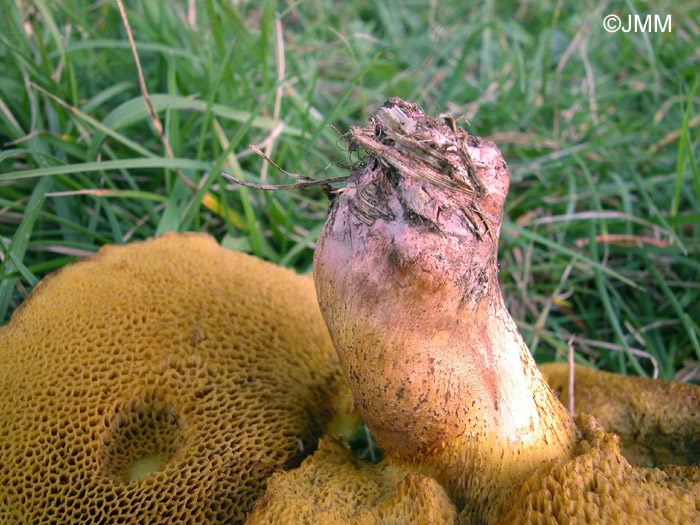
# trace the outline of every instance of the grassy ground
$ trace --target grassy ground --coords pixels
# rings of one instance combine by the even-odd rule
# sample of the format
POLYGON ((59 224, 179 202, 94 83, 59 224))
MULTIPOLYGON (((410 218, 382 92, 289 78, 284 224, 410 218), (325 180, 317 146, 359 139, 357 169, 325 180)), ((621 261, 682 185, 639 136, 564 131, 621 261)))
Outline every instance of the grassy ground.
POLYGON ((337 134, 360 122, 390 95, 418 102, 427 112, 446 111, 468 118, 470 132, 496 140, 510 166, 512 180, 501 244, 501 277, 506 298, 538 360, 565 359, 571 345, 578 361, 620 372, 692 380, 700 379, 700 236, 699 113, 700 5, 696 2, 614 3, 378 1, 333 3, 327 0, 249 2, 221 0, 127 2, 126 8, 150 97, 172 151, 166 150, 143 101, 134 60, 116 0, 14 0, 1 3, 0 64, 0 254, 0 320, 5 320, 42 276, 107 244, 134 241, 167 231, 200 230, 211 232, 222 243, 304 271, 310 268, 314 243, 326 214, 327 200, 318 189, 271 193, 225 185, 217 173, 222 169, 251 181, 279 184, 290 180, 268 167, 247 146, 256 143, 286 170, 316 176, 341 176, 345 170, 332 164, 348 160, 337 134), (601 21, 608 14, 672 15, 672 32, 605 32, 601 21))

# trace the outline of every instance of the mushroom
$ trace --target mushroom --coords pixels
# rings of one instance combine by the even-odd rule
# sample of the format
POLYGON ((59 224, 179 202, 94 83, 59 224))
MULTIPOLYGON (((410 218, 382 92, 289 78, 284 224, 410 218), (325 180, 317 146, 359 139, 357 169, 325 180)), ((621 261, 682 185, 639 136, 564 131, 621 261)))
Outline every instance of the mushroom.
POLYGON ((665 470, 633 468, 619 452, 615 435, 605 433, 595 421, 582 417, 575 422, 542 377, 503 302, 497 278, 497 243, 509 177, 505 162, 495 144, 469 135, 448 116, 441 120, 424 115, 417 106, 393 97, 371 118, 366 128, 351 129, 354 146, 367 150, 360 168, 350 174, 345 188, 336 195, 317 244, 313 269, 319 302, 358 409, 392 465, 436 478, 461 511, 462 523, 604 520, 654 522, 666 518, 696 520, 700 507, 698 467, 669 467, 665 470))
MULTIPOLYGON (((620 437, 621 452, 630 463, 646 467, 674 465, 685 466, 697 466, 700 459, 700 388, 696 385, 673 381, 627 376, 591 369, 575 364, 574 396, 576 413, 590 413, 605 430, 620 437)), ((569 367, 567 363, 549 363, 538 366, 549 385, 558 395, 564 405, 568 407, 569 393, 569 367)))
POLYGON ((602 523, 696 523, 700 507, 700 467, 668 466, 661 470, 632 467, 620 452, 616 435, 604 431, 590 415, 580 415, 575 420, 583 435, 575 444, 572 458, 564 461, 548 462, 536 468, 520 483, 505 484, 502 491, 494 495, 485 517, 478 517, 466 506, 458 516, 435 480, 428 476, 415 473, 421 465, 409 466, 388 456, 380 465, 372 465, 354 458, 337 443, 324 439, 315 453, 304 461, 300 468, 274 474, 268 480, 268 490, 255 506, 246 523, 250 525, 329 524, 365 524, 388 523, 444 524, 501 523, 513 524, 602 523))
POLYGON ((444 490, 434 479, 420 474, 411 474, 388 463, 378 466, 354 458, 342 443, 323 437, 316 452, 305 460, 298 469, 273 474, 268 480, 268 487, 264 496, 259 500, 247 521, 247 525, 274 525, 304 524, 314 525, 399 523, 410 524, 457 524, 457 511, 444 490))
MULTIPOLYGON (((542 465, 521 483, 513 483, 497 496, 487 513, 489 523, 527 524, 539 523, 544 524, 628 523, 649 524, 672 523, 697 523, 700 515, 700 467, 668 466, 662 469, 633 467, 620 452, 618 436, 607 432, 589 415, 580 415, 575 420, 583 436, 578 440, 571 459, 542 465)), ((475 523, 464 518, 470 513, 462 511, 462 523, 475 523)))
POLYGON ((265 479, 276 470, 295 467, 315 448, 319 437, 330 430, 339 405, 351 402, 329 336, 318 309, 312 280, 258 259, 221 248, 210 236, 202 234, 168 234, 142 242, 102 248, 94 257, 73 264, 43 279, 0 332, 0 523, 240 523, 265 488, 265 479))
POLYGON ((578 437, 574 422, 543 379, 503 303, 497 277, 497 245, 503 205, 508 187, 508 170, 495 144, 468 135, 463 129, 423 114, 414 104, 391 98, 364 127, 351 129, 355 143, 367 150, 364 166, 349 177, 346 188, 334 200, 316 248, 314 270, 319 303, 361 415, 382 448, 396 460, 418 466, 442 483, 460 508, 466 506, 483 517, 490 502, 506 485, 523 480, 537 465, 571 457, 578 437))

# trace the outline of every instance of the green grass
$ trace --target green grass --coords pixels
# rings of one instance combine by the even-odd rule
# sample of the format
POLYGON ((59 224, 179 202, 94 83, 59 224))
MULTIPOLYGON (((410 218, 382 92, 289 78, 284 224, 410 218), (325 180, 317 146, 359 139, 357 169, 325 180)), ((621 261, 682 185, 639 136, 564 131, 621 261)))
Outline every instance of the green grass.
POLYGON ((332 2, 325 0, 279 2, 195 1, 196 24, 189 24, 187 1, 128 2, 126 6, 147 86, 174 154, 169 158, 144 106, 131 51, 115 0, 16 0, 0 4, 3 28, 0 35, 0 157, 0 319, 4 322, 42 276, 107 244, 133 241, 168 231, 203 230, 227 245, 303 271, 310 270, 315 239, 325 218, 327 201, 319 189, 268 193, 228 185, 217 175, 222 169, 254 182, 283 183, 290 179, 266 167, 247 147, 273 137, 271 157, 287 171, 325 177, 342 175, 347 153, 338 149, 338 133, 360 123, 390 95, 419 103, 428 112, 446 111, 468 117, 470 132, 497 141, 511 169, 511 188, 500 245, 502 283, 507 302, 538 360, 566 359, 570 340, 578 361, 622 373, 651 375, 656 365, 660 378, 700 379, 700 149, 697 2, 613 2, 602 12, 599 3, 430 2, 426 1, 332 2), (605 33, 601 22, 606 13, 672 14, 673 33, 605 33), (284 37, 284 75, 281 79, 277 38, 278 20, 284 37), (275 101, 283 127, 275 131, 275 101))

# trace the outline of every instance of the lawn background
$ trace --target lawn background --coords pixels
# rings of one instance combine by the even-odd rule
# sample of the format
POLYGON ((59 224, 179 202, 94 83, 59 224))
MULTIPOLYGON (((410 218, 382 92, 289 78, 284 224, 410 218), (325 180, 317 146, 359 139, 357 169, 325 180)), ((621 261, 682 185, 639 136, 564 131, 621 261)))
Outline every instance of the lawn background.
POLYGON ((325 217, 328 201, 318 188, 270 193, 229 185, 218 174, 222 169, 253 182, 281 184, 291 181, 250 152, 249 143, 261 146, 283 169, 316 177, 341 176, 349 159, 341 134, 360 123, 389 96, 399 96, 420 104, 427 113, 449 112, 468 119, 468 131, 498 143, 512 173, 500 245, 500 277, 508 305, 538 361, 565 360, 572 346, 577 361, 616 372, 700 381, 700 216, 699 133, 700 5, 696 2, 506 2, 422 1, 332 2, 328 0, 247 2, 231 0, 126 1, 126 9, 150 97, 163 125, 174 159, 169 158, 141 96, 134 60, 116 0, 9 0, 1 3, 0 60, 0 320, 4 322, 37 282, 48 273, 107 244, 134 241, 169 231, 199 230, 211 233, 223 244, 302 271, 310 270, 314 244, 325 217), (602 21, 607 14, 672 17, 671 32, 605 32, 602 21))

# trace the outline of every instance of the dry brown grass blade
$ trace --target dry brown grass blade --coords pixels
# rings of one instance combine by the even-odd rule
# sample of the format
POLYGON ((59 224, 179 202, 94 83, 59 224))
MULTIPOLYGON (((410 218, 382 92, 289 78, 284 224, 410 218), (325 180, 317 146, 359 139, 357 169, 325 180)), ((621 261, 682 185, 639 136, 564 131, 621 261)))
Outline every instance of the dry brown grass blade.
MULTIPOLYGON (((167 138, 161 121, 151 102, 145 82, 140 61, 131 29, 122 0, 117 0, 120 12, 125 28, 136 66, 139 85, 146 107, 152 122, 157 131, 165 149, 168 157, 174 159, 174 154, 167 138)), ((178 174, 190 189, 196 189, 196 185, 182 174, 180 170, 176 168, 178 174)))
MULTIPOLYGON (((142 70, 140 61, 131 29, 122 0, 117 0, 120 12, 126 31, 132 53, 134 57, 141 92, 151 120, 158 133, 167 155, 169 159, 174 159, 174 154, 166 135, 161 121, 150 100, 142 70)), ((225 210, 216 197, 209 192, 207 192, 202 199, 201 204, 219 216, 225 216, 225 210)), ((186 177, 179 168, 175 168, 177 174, 193 193, 198 190, 197 185, 186 177)), ((229 220, 238 226, 236 218, 232 215, 228 214, 229 220)))
MULTIPOLYGON (((622 234, 603 234, 595 236, 595 240, 597 243, 612 244, 619 246, 625 247, 640 246, 644 244, 657 246, 664 248, 671 247, 674 243, 670 240, 659 239, 645 236, 622 234)), ((582 247, 587 245, 590 243, 590 239, 586 238, 575 239, 574 243, 578 247, 582 247)))
POLYGON ((567 344, 568 348, 568 355, 569 379, 568 377, 569 385, 569 398, 568 409, 571 416, 574 417, 575 415, 575 378, 574 355, 574 350, 573 343, 574 337, 572 336, 569 340, 567 344))
MULTIPOLYGON (((280 121, 281 102, 284 92, 284 81, 286 67, 283 35, 281 19, 276 19, 275 25, 277 44, 277 64, 278 84, 274 103, 273 118, 274 125, 266 144, 265 149, 266 156, 269 158, 272 154, 276 138, 280 135, 284 127, 284 123, 280 121)), ((266 182, 267 177, 268 163, 263 163, 261 170, 260 179, 263 184, 266 182)))
MULTIPOLYGON (((678 139, 681 135, 682 131, 680 129, 672 132, 667 135, 662 139, 648 149, 648 154, 653 155, 661 149, 670 143, 678 139)), ((693 128, 700 125, 700 114, 691 119, 688 123, 688 129, 693 128)))
POLYGON ((348 176, 333 177, 325 179, 315 180, 304 180, 296 183, 279 185, 271 185, 254 183, 243 180, 224 172, 221 172, 221 176, 235 184, 254 189, 267 190, 286 190, 311 187, 316 186, 321 186, 329 184, 343 182, 347 180, 348 176))

